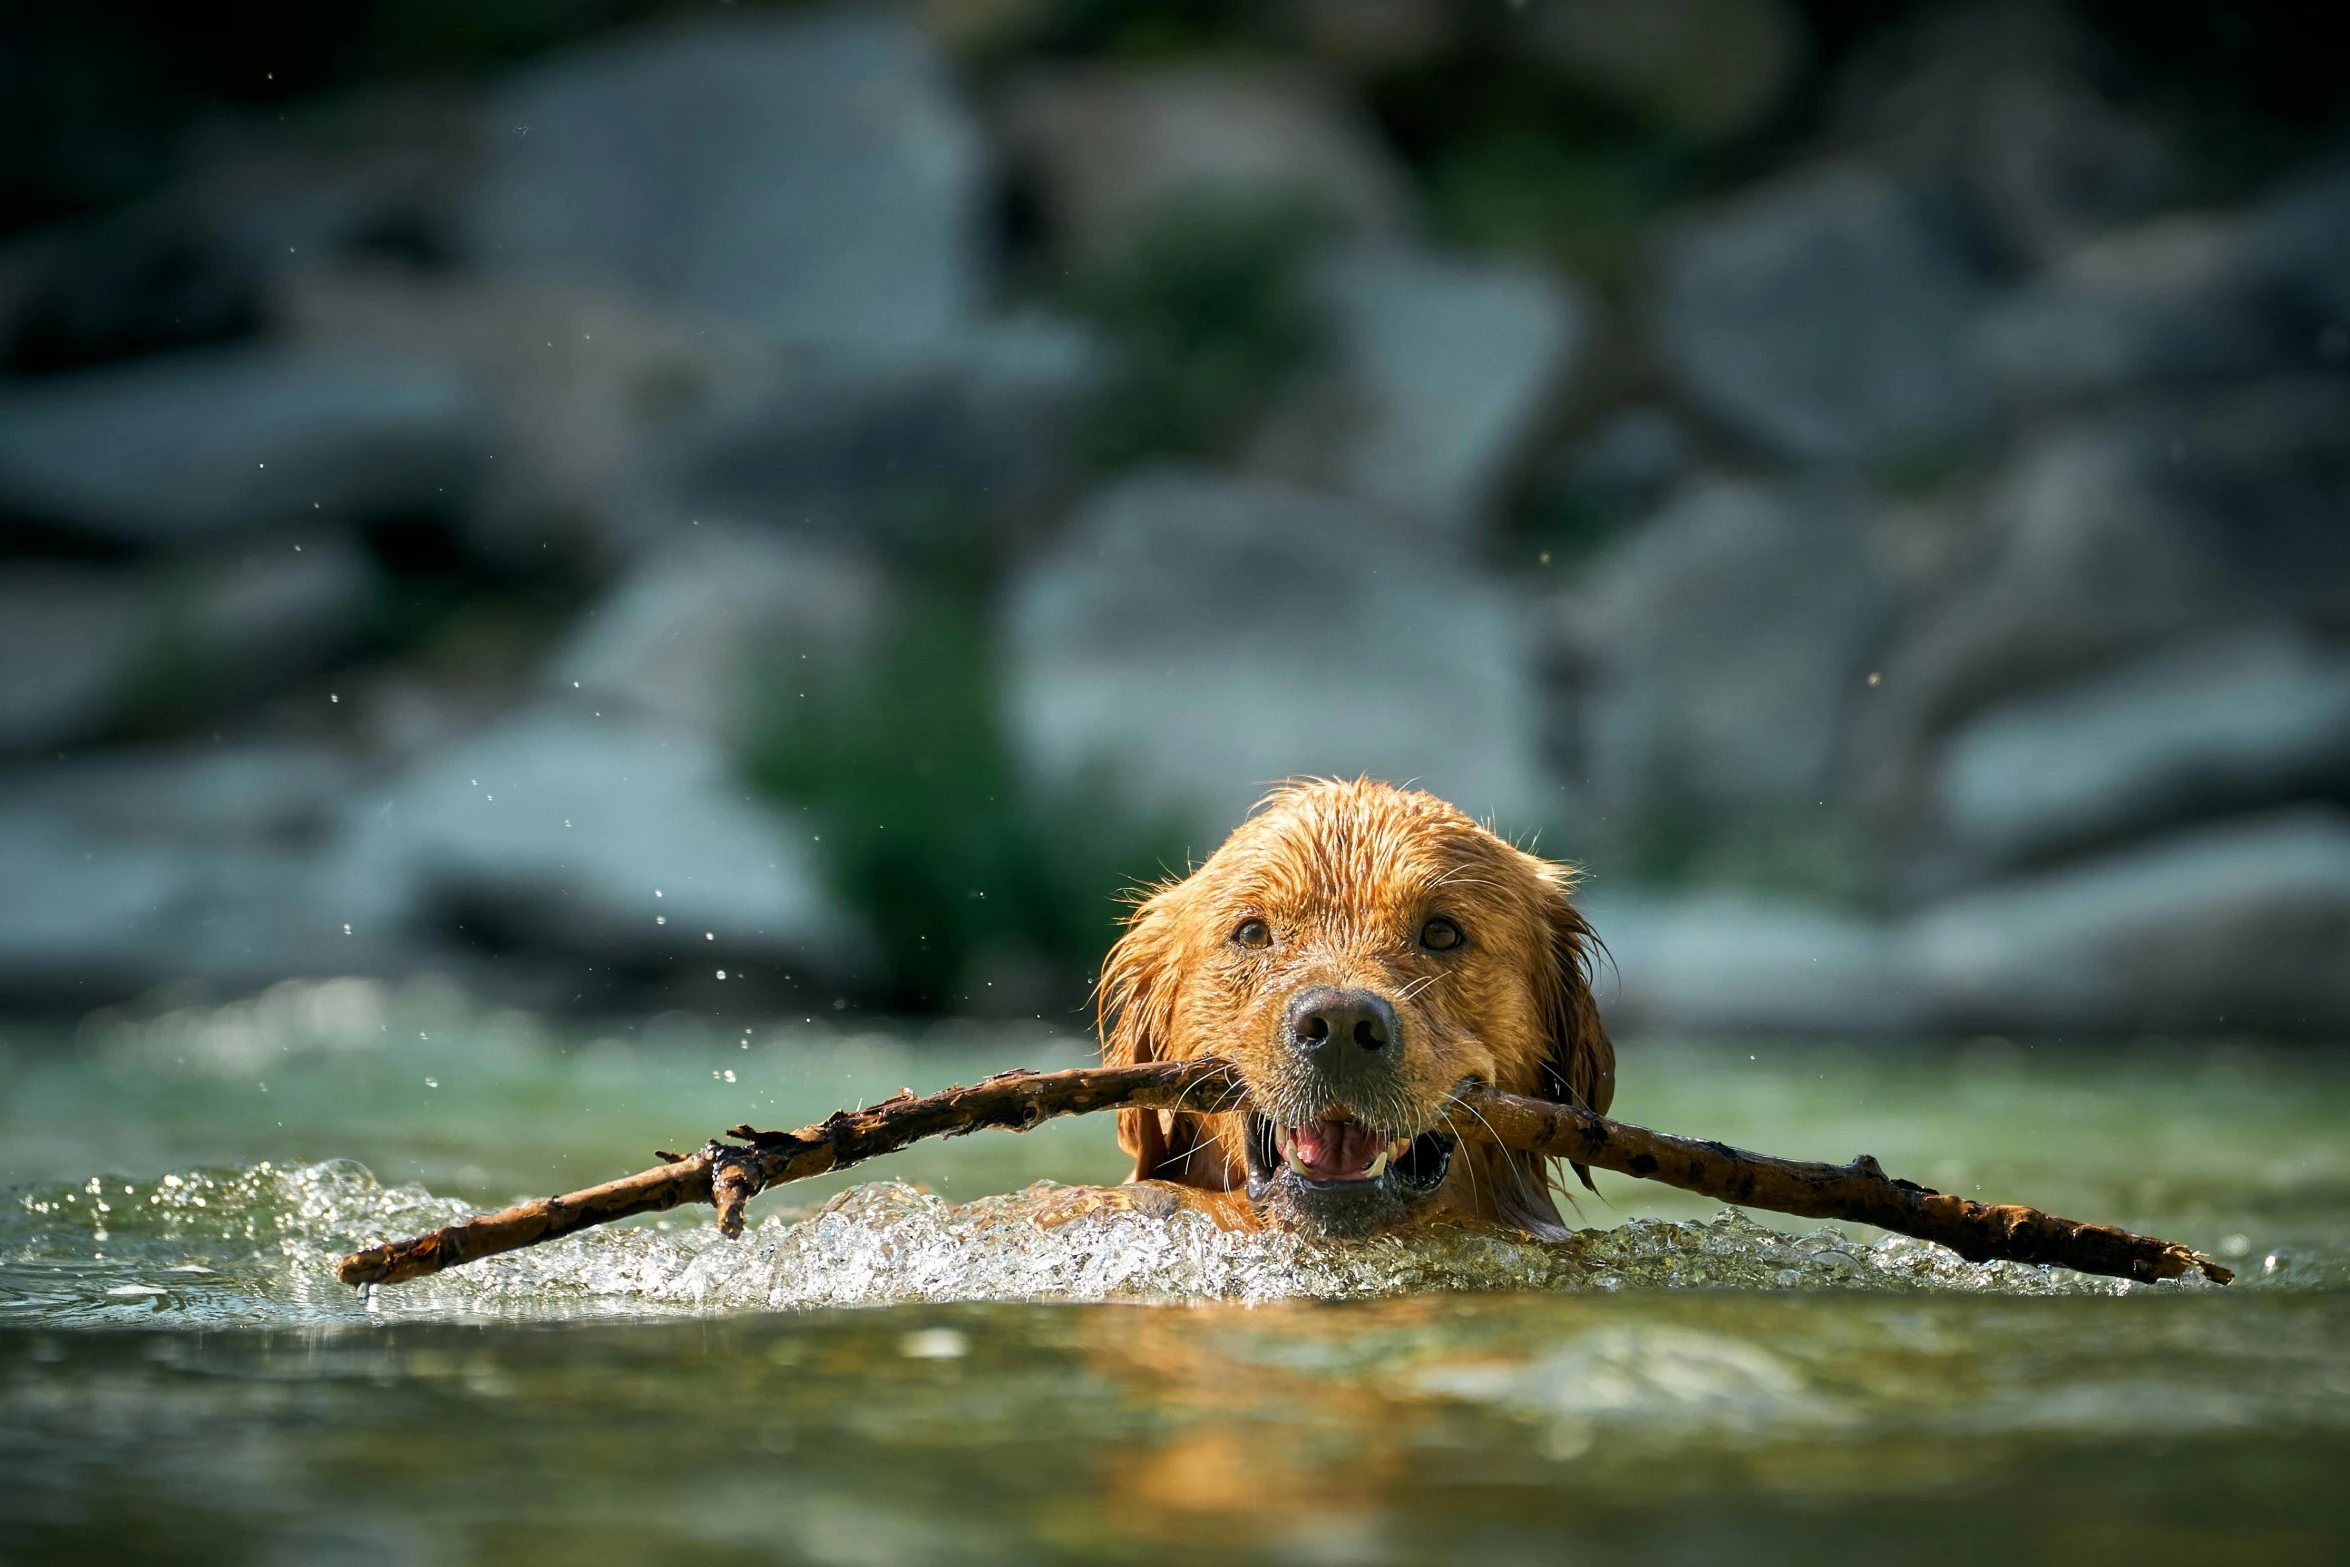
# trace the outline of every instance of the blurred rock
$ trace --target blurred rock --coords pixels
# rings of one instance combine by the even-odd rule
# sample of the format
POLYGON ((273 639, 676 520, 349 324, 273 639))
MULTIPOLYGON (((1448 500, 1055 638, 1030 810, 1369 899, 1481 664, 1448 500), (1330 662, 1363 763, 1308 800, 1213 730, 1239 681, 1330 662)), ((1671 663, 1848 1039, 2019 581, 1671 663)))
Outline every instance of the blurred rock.
POLYGON ((1980 352, 2003 395, 2027 403, 2141 389, 2147 382, 2183 382, 2314 367, 2338 370, 2350 357, 2350 174, 2339 169, 2296 185, 2247 214, 2177 214, 2085 244, 2036 281, 1985 314, 1980 352))
POLYGON ((1693 394, 1721 417, 1795 458, 1856 464, 1943 446, 1970 433, 1984 412, 1984 387, 1974 356, 1976 321, 1984 296, 1979 281, 1898 186, 1863 166, 1812 169, 1753 189, 1671 235, 1660 258, 1655 332, 1672 367, 1693 394))
POLYGON ((21 373, 46 373, 254 335, 270 324, 269 280, 280 270, 357 254, 422 267, 448 260, 452 203, 473 168, 482 131, 472 99, 460 90, 366 90, 242 117, 218 113, 191 130, 181 151, 179 177, 150 197, 12 245, 0 259, 0 363, 21 373))
POLYGON ((992 530, 1018 535, 1049 514, 1068 476, 1068 424, 1096 375, 1097 355, 1085 333, 1053 317, 1031 316, 985 324, 927 353, 886 364, 822 354, 789 355, 669 431, 652 447, 626 502, 629 536, 638 546, 677 540, 692 526, 770 526, 859 547, 879 546, 916 559, 967 552, 992 530))
POLYGON ((1007 609, 1007 716, 1024 769, 1047 790, 1073 795, 1092 789, 1124 811, 1176 813, 1196 827, 1195 847, 1209 849, 1273 781, 1300 774, 1374 775, 1419 784, 1516 832, 1547 824, 1557 813, 1533 752, 1538 720, 1530 630, 1514 597, 1412 531, 1390 527, 1348 504, 1277 485, 1185 470, 1145 474, 1118 483, 1086 504, 1063 540, 1013 582, 1007 609))
POLYGON ((2099 679, 2017 701, 1980 714, 1949 736, 1939 767, 1942 816, 1960 851, 1999 863, 2117 836, 2197 814, 2276 804, 2303 794, 2350 793, 2350 649, 2331 647, 2279 625, 2152 657, 2099 679))
POLYGON ((215 699, 248 696, 322 669, 373 637, 387 582, 372 556, 340 532, 322 528, 256 542, 244 549, 215 553, 162 570, 148 627, 156 652, 173 663, 175 676, 215 699))
POLYGON ((459 518, 467 544, 482 558, 509 567, 549 565, 549 544, 559 552, 558 567, 602 563, 621 551, 630 538, 618 511, 623 484, 636 459, 656 433, 748 377, 752 358, 735 341, 597 289, 530 280, 374 267, 304 268, 282 276, 275 289, 276 312, 293 332, 318 349, 341 352, 422 355, 462 373, 491 409, 496 458, 483 465, 479 499, 459 518))
POLYGON ((1461 535, 1485 519, 1500 486, 1546 408, 1569 384, 1589 341, 1591 307, 1562 282, 1543 272, 1444 258, 1394 246, 1342 250, 1327 261, 1318 285, 1334 334, 1333 365, 1313 386, 1276 410, 1260 443, 1268 465, 1291 476, 1320 483, 1403 518, 1461 535))
POLYGON ((0 578, 0 750, 35 750, 102 732, 119 718, 140 665, 144 634, 143 596, 137 584, 114 572, 79 565, 12 563, 0 578))
POLYGON ((2050 262, 2108 227, 2145 216, 2174 194, 2179 182, 2179 164, 2157 129, 2105 92, 2100 78, 2121 74, 2100 57, 2085 28, 2065 7, 2042 0, 1989 0, 1985 3, 1925 8, 1870 49, 1844 82, 1842 115, 1848 130, 1869 143, 1914 185, 1967 216, 1989 252, 2005 265, 2028 268, 2050 262))
POLYGON ((1113 252, 1150 219, 1188 202, 1258 200, 1288 204, 1365 234, 1391 233, 1408 223, 1408 181, 1339 95, 1311 76, 1287 68, 1182 66, 1147 69, 1091 68, 1037 77, 1017 87, 1007 104, 1004 127, 1014 155, 1033 180, 1046 217, 1066 247, 1094 258, 1113 252))
POLYGON ((1826 490, 1715 481, 1698 487, 1594 561, 1568 606, 1570 634, 1589 664, 1582 730, 1586 776, 1601 798, 1625 817, 1815 805, 1827 794, 1844 718, 1865 675, 1864 657, 1884 606, 1873 542, 1852 496, 1826 490))
POLYGON ((0 991, 30 999, 85 1004, 166 982, 198 979, 237 989, 292 974, 396 971, 419 955, 394 937, 390 888, 361 882, 342 885, 329 872, 332 832, 357 775, 349 762, 332 751, 266 744, 139 751, 29 770, 0 782, 0 883, 12 891, 0 904, 0 991))
POLYGON ((422 760, 384 790, 356 800, 336 874, 342 887, 397 889, 406 934, 415 939, 457 937, 539 956, 589 954, 636 970, 659 962, 706 961, 738 978, 749 964, 771 983, 777 968, 839 970, 861 950, 860 933, 819 884, 805 833, 753 795, 716 744, 694 730, 648 717, 596 716, 582 697, 505 719, 422 760))
POLYGON ((1999 300, 1981 318, 1979 354, 1999 394, 2027 406, 2140 387, 2149 382, 2196 380, 2260 371, 2278 359, 2276 336, 2243 283, 2244 236, 2239 226, 2208 215, 2173 215, 2086 244, 2034 283, 1999 300))
POLYGON ((2271 1031, 2295 1035, 2337 1036, 2350 1027, 2350 821, 2332 809, 2312 807, 2225 822, 2128 849, 2098 861, 1965 895, 1925 910, 1907 933, 1911 963, 1936 1021, 1948 1028, 2194 1034, 2271 1031))
POLYGON ((307 532, 300 547, 281 537, 229 552, 210 552, 134 572, 65 564, 13 564, 0 571, 0 750, 35 750, 109 735, 133 718, 166 726, 211 712, 224 702, 248 698, 319 670, 363 643, 373 633, 384 578, 370 557, 342 536, 323 528, 307 532))
POLYGON ((40 236, 0 254, 0 368, 19 374, 52 373, 145 354, 236 339, 257 333, 264 321, 264 295, 259 267, 179 223, 135 209, 68 232, 40 236))
POLYGON ((633 572, 586 612, 572 636, 548 662, 548 683, 561 692, 576 686, 608 711, 623 707, 673 720, 721 742, 739 736, 760 698, 780 688, 812 663, 828 667, 870 654, 886 613, 886 585, 871 564, 844 550, 784 535, 699 529, 673 547, 648 554, 633 572))
POLYGON ((1537 479, 1537 499, 1554 528, 1580 541, 1598 539, 1635 515, 1660 509, 1673 489, 1693 475, 1699 460, 1698 447, 1682 423, 1666 410, 1644 403, 1615 411, 1545 462, 1537 479))
POLYGON ((1712 142, 1751 130, 1780 103, 1804 64, 1806 45, 1801 16, 1783 0, 1558 0, 1522 11, 1520 31, 1537 58, 1575 86, 1675 136, 1712 142))
POLYGON ((1577 899, 1608 951, 1597 992, 1611 1028, 1732 1033, 1894 1033, 1917 1028, 1922 1016, 1920 1002, 1900 968, 1905 956, 1898 938, 1883 927, 1837 908, 1732 892, 1701 893, 1682 897, 1600 892, 1577 899))
POLYGON ((1935 806, 1930 766, 1940 736, 1989 706, 2095 676, 2131 660, 2294 613, 2322 625, 2350 622, 2350 500, 2332 477, 2350 457, 2350 390, 2325 381, 2261 383, 2177 405, 2142 408, 2054 426, 2021 445, 1989 488, 1977 515, 1975 558, 1958 566, 1934 599, 1903 617, 1882 656, 1882 682, 1859 707, 1852 751, 1860 796, 1895 841, 1931 837, 1935 806))
POLYGON ((2337 159, 2330 168, 2288 187, 2257 210, 2249 240, 2253 275, 2269 292, 2293 324, 2316 331, 2319 357, 2338 366, 2350 353, 2341 329, 2350 325, 2350 165, 2337 159), (2329 326, 2335 330, 2329 339, 2322 330, 2329 326))
POLYGON ((826 7, 710 18, 601 40, 527 67, 498 94, 491 166, 466 209, 467 252, 484 268, 612 290, 774 340, 832 343, 888 353, 929 344, 958 330, 986 292, 984 152, 934 50, 908 20, 879 9, 826 7))
POLYGON ((2304 611, 2338 626, 2350 626, 2350 377, 2307 374, 2264 380, 2141 414, 2148 458, 2159 452, 2168 483, 2199 545, 2229 578, 2281 608, 2304 611))
POLYGON ((430 269, 456 262, 460 205, 482 169, 489 146, 508 126, 471 86, 442 82, 419 85, 376 86, 241 116, 215 115, 192 129, 185 155, 186 175, 158 197, 155 206, 229 256, 265 272, 365 256, 430 269))
POLYGON ((277 346, 239 346, 195 351, 0 388, 0 509, 111 542, 148 543, 270 523, 444 511, 460 503, 482 455, 483 409, 462 381, 443 366, 407 357, 331 354, 277 346))

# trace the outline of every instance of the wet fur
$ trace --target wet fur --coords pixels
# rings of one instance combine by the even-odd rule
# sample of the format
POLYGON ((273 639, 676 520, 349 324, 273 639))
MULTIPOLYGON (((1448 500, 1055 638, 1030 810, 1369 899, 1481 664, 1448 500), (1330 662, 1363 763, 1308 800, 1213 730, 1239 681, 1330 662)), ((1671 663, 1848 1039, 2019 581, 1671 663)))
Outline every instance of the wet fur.
MULTIPOLYGON (((1103 1057, 1112 1064, 1223 1055, 1240 1065, 1259 1109, 1278 1120, 1311 1118, 1282 1021, 1287 1000, 1309 985, 1361 986, 1386 994, 1402 1019, 1405 1060, 1397 1101, 1382 1111, 1418 1129, 1448 1129, 1450 1091, 1464 1079, 1606 1111, 1613 1096, 1614 1053, 1591 996, 1595 938, 1570 901, 1575 872, 1519 850, 1434 796, 1368 780, 1299 782, 1279 789, 1193 874, 1150 890, 1106 960, 1098 993, 1103 1057), (1437 914, 1456 920, 1467 938, 1450 954, 1423 951, 1415 935, 1437 914), (1232 932, 1251 916, 1271 925, 1275 940, 1261 951, 1235 945, 1232 932)), ((1247 1223, 1241 1115, 1129 1110, 1119 1115, 1120 1143, 1135 1159, 1134 1179, 1233 1195, 1230 1218, 1247 1223)), ((1486 1144, 1463 1142, 1428 1213, 1470 1213, 1549 1237, 1564 1233, 1544 1161, 1486 1144)))

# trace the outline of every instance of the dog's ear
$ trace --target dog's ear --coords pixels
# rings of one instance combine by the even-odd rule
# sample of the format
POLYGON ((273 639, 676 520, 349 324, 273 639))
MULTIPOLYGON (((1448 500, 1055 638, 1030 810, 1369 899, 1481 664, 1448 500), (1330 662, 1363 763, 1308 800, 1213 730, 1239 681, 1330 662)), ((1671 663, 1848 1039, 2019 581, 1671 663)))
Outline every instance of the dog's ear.
MULTIPOLYGON (((1547 1050, 1542 1067, 1543 1096, 1604 1114, 1611 1105, 1615 1083, 1615 1053, 1598 1011, 1594 994, 1599 946, 1596 936, 1570 899, 1575 872, 1563 866, 1545 867, 1551 890, 1545 910, 1549 938, 1545 982, 1547 1050)), ((1587 1188, 1593 1187, 1588 1170, 1579 1164, 1572 1166, 1587 1188)))
MULTIPOLYGON (((1172 998, 1171 967, 1177 923, 1169 906, 1169 889, 1163 889, 1139 905, 1105 959, 1096 989, 1097 1027, 1105 1065, 1128 1065, 1166 1059, 1172 998)), ((1122 1109, 1116 1115, 1120 1147, 1135 1158, 1134 1180, 1155 1179, 1169 1157, 1166 1130, 1159 1110, 1122 1109)))
MULTIPOLYGON (((1613 1099, 1615 1055, 1593 997, 1599 942, 1569 897, 1576 875, 1569 867, 1537 861, 1537 872, 1543 883, 1544 940, 1534 960, 1539 970, 1533 978, 1541 1006, 1544 1043, 1537 1088, 1543 1098, 1604 1113, 1613 1099)), ((1545 1160, 1507 1150, 1491 1151, 1490 1182, 1501 1219, 1544 1239, 1563 1239, 1569 1234, 1556 1205, 1545 1160)), ((1587 1166, 1569 1161, 1585 1188, 1596 1190, 1587 1166)))

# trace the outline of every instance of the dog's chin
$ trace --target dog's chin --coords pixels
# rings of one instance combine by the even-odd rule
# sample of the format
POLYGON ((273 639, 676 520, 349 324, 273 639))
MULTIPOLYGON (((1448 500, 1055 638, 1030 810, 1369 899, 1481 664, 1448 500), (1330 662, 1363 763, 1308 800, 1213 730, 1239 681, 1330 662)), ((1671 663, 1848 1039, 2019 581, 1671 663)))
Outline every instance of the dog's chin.
POLYGON ((1456 1143, 1451 1136, 1433 1131, 1391 1139, 1347 1119, 1329 1119, 1283 1128, 1252 1109, 1244 1113, 1248 1198, 1267 1221, 1280 1227, 1335 1238, 1360 1238, 1407 1224, 1428 1206, 1444 1183, 1456 1143))

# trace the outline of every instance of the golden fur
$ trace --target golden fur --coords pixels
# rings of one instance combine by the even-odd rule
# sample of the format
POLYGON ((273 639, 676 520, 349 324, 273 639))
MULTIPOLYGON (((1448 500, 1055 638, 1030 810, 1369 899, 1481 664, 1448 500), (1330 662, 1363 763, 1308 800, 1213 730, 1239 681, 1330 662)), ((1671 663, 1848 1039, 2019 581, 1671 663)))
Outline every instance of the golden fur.
MULTIPOLYGON (((1517 849, 1433 795, 1367 780, 1298 782, 1280 788, 1193 874, 1150 890, 1106 960, 1098 993, 1103 1058, 1112 1064, 1223 1055, 1241 1067, 1256 1107, 1285 1121, 1353 1113, 1392 1136, 1450 1129, 1450 1092, 1466 1080, 1606 1110, 1613 1095, 1614 1053, 1591 996, 1595 938, 1570 901, 1575 872, 1517 849), (1304 1077, 1286 1009, 1311 987, 1344 987, 1391 1003, 1401 1035, 1376 1103, 1326 1108, 1304 1077), (1419 939, 1434 917, 1455 922, 1463 938, 1454 950, 1430 951, 1419 939)), ((1249 1182, 1242 1113, 1128 1111, 1120 1114, 1120 1143, 1135 1159, 1134 1179, 1239 1195, 1249 1182)), ((1422 1212, 1470 1213, 1545 1234, 1561 1225, 1543 1161, 1486 1144, 1461 1143, 1422 1212)), ((1246 1201, 1214 1203, 1236 1222, 1254 1222, 1246 1201)))

